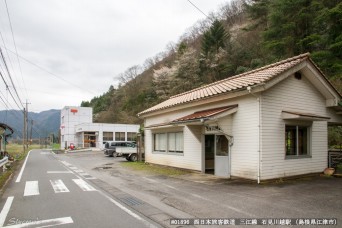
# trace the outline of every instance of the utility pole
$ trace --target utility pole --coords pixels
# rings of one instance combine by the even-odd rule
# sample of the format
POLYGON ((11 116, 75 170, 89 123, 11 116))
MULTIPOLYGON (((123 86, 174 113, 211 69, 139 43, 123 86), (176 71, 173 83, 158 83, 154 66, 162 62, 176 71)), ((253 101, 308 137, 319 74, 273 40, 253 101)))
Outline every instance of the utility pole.
POLYGON ((32 120, 31 119, 31 123, 30 134, 30 145, 32 145, 32 130, 34 121, 32 120))
POLYGON ((23 148, 25 152, 25 145, 26 141, 25 143, 26 137, 26 123, 27 125, 26 118, 26 110, 24 107, 24 120, 23 135, 23 148))
POLYGON ((24 124, 24 143, 26 140, 26 150, 28 147, 28 104, 31 104, 27 102, 29 101, 26 100, 25 106, 26 104, 26 108, 25 110, 24 108, 24 117, 25 115, 24 124), (26 112, 25 111, 26 110, 26 112))

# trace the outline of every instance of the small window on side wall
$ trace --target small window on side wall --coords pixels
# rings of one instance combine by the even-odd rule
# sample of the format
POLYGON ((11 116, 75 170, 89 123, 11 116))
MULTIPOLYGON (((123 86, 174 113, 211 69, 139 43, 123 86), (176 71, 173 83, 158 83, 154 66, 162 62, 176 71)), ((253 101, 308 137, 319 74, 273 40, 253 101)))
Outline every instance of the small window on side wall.
POLYGON ((285 149, 286 157, 295 157, 306 156, 310 155, 310 142, 309 138, 310 132, 310 127, 306 126, 290 125, 286 125, 285 128, 285 149))

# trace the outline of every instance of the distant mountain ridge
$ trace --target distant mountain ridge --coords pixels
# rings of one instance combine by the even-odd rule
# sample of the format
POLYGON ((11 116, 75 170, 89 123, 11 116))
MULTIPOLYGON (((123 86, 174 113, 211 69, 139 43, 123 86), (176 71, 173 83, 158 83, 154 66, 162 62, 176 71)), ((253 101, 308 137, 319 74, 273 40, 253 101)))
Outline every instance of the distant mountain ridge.
MULTIPOLYGON (((32 138, 46 137, 53 133, 58 136, 60 124, 60 116, 61 110, 52 109, 52 110, 43 111, 39 113, 31 112, 28 113, 28 133, 30 137, 31 131, 31 126, 33 126, 32 131, 32 138), (31 124, 33 120, 33 125, 31 124)), ((24 115, 23 111, 19 110, 5 110, 0 112, 0 122, 4 123, 10 126, 14 130, 13 139, 20 139, 23 137, 24 115)))

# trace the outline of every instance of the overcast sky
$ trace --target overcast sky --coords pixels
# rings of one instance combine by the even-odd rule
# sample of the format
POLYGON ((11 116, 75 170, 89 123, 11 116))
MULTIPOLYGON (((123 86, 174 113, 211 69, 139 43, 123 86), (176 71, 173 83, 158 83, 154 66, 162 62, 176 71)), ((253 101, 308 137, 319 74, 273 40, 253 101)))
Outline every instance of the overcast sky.
MULTIPOLYGON (((193 26, 197 21, 205 19, 205 16, 186 0, 127 0, 123 1, 111 0, 7 0, 8 8, 21 67, 21 72, 17 58, 9 21, 7 14, 5 0, 0 0, 0 46, 3 51, 15 85, 22 101, 29 100, 29 111, 38 112, 51 109, 61 109, 65 106, 79 106, 82 100, 89 100, 106 92, 111 85, 117 86, 117 82, 113 79, 132 65, 143 65, 146 59, 166 50, 166 45, 171 42, 177 42, 189 27, 193 26)), ((215 11, 229 0, 190 0, 206 14, 215 11)), ((1 97, 10 103, 8 109, 19 109, 5 88, 4 82, 0 80, 1 97)), ((1 65, 0 70, 9 85, 11 85, 3 65, 1 65)), ((7 108, 0 99, 0 111, 7 108)))

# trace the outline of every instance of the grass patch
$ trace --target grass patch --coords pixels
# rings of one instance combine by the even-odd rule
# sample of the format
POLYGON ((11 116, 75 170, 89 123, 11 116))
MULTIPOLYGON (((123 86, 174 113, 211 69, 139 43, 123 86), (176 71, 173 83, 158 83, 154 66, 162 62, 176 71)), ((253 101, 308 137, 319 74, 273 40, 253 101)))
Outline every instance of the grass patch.
POLYGON ((190 173, 191 171, 181 169, 170 167, 158 165, 149 164, 142 162, 125 162, 121 163, 123 167, 126 167, 133 170, 138 171, 144 172, 150 174, 158 175, 173 176, 182 175, 190 173))
POLYGON ((59 150, 60 148, 60 144, 56 144, 56 143, 52 145, 52 149, 55 150, 59 150))
POLYGON ((1 172, 0 179, 0 189, 2 189, 2 188, 5 184, 6 182, 9 178, 13 171, 12 170, 8 170, 6 171, 2 173, 1 172))
POLYGON ((24 149, 22 145, 16 144, 9 144, 7 145, 6 146, 6 151, 9 153, 10 157, 14 158, 16 160, 21 160, 25 158, 28 152, 29 151, 33 149, 40 149, 40 145, 30 145, 24 152, 24 149))

